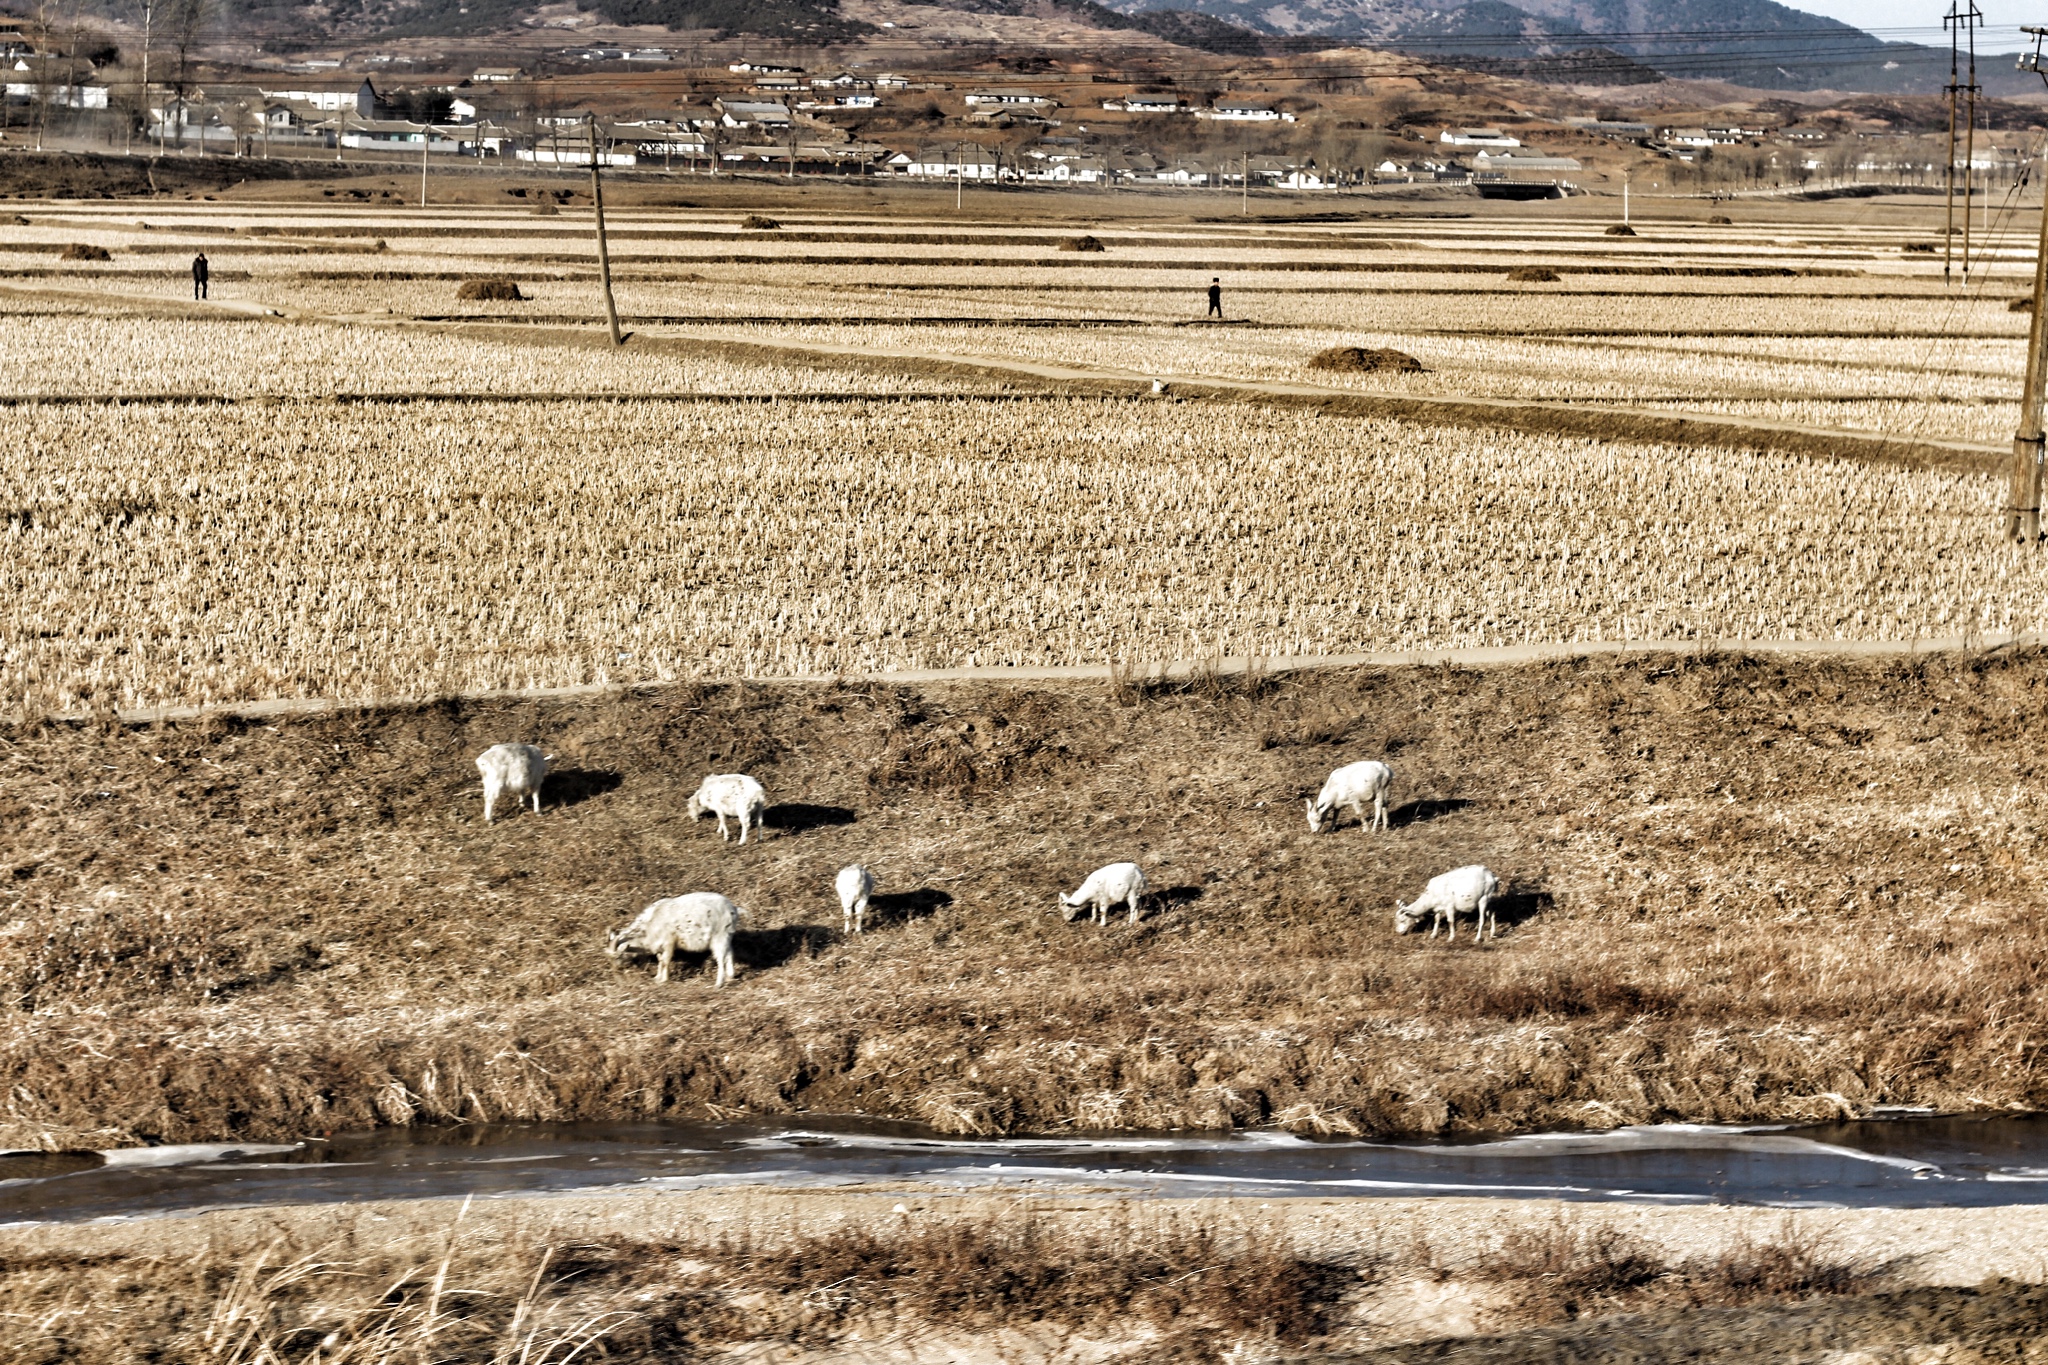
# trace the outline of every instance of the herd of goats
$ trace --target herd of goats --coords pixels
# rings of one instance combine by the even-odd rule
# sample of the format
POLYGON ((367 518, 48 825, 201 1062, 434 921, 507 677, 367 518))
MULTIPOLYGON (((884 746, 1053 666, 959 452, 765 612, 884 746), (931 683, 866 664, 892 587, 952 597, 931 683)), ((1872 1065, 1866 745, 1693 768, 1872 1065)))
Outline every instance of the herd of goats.
MULTIPOLYGON (((657 958, 656 983, 666 983, 676 952, 709 953, 716 969, 715 985, 722 986, 734 977, 732 940, 746 911, 720 893, 696 892, 652 902, 625 928, 610 933, 606 949, 616 961, 642 955, 657 958)), ((1458 916, 1475 916, 1475 936, 1484 939, 1499 879, 1483 865, 1469 865, 1433 877, 1415 902, 1396 904, 1395 933, 1408 934, 1430 918, 1430 938, 1447 926, 1454 941, 1458 916)), ((1315 799, 1306 802, 1309 828, 1315 834, 1334 828, 1347 807, 1365 830, 1384 830, 1388 824, 1387 797, 1393 774, 1386 764, 1368 759, 1333 770, 1315 799)), ((498 801, 507 797, 538 812, 550 756, 531 744, 498 744, 476 759, 483 783, 486 823, 492 823, 498 801)), ((692 820, 715 814, 722 839, 731 840, 728 818, 737 822, 741 845, 762 822, 767 806, 765 790, 757 779, 741 773, 707 776, 686 806, 692 820)), ((1090 911, 1094 923, 1106 925, 1111 906, 1127 904, 1130 923, 1137 923, 1148 884, 1138 863, 1118 861, 1095 870, 1074 893, 1058 896, 1063 915, 1069 922, 1090 911)), ((835 884, 847 933, 861 934, 875 878, 867 867, 852 863, 836 873, 835 884)), ((1491 916, 1494 936, 1498 935, 1498 914, 1491 916)))

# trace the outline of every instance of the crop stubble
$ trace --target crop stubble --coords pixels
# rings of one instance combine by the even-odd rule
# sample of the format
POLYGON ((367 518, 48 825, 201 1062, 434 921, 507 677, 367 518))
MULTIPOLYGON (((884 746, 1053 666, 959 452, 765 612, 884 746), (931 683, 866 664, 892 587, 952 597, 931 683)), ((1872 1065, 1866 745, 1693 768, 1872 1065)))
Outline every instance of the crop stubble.
POLYGON ((1042 398, 991 404, 965 398, 887 403, 723 404, 607 402, 53 406, 15 409, 21 456, 0 478, 9 554, 0 575, 0 620, 10 641, 0 682, 28 711, 313 695, 355 697, 674 678, 847 673, 977 664, 1085 664, 1209 654, 1304 654, 1580 639, 1907 638, 2034 628, 2048 569, 1997 539, 1994 481, 1968 475, 1500 432, 1477 433, 1247 407, 1042 398))

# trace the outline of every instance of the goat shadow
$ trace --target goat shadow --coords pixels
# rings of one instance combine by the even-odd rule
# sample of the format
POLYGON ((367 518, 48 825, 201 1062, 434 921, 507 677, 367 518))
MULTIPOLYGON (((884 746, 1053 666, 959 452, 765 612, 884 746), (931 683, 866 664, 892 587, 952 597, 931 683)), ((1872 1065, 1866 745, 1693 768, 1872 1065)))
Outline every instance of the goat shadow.
POLYGON ((782 803, 765 808, 761 822, 763 827, 795 833, 825 827, 850 825, 857 820, 856 812, 845 807, 799 803, 782 803))
POLYGON ((544 803, 559 806, 573 806, 615 790, 623 784, 623 777, 619 772, 607 769, 564 768, 548 771, 544 783, 544 803))
POLYGON ((1553 894, 1547 891, 1535 890, 1499 892, 1489 901, 1489 911, 1499 926, 1516 928, 1553 909, 1555 904, 1553 894))
POLYGON ((889 924, 903 924, 932 915, 939 909, 953 904, 954 898, 950 893, 934 888, 920 888, 904 892, 878 892, 871 894, 864 922, 866 930, 889 924))
POLYGON ((1148 894, 1145 900, 1149 902, 1152 914, 1158 915, 1200 900, 1207 894, 1204 887, 1193 885, 1182 885, 1162 889, 1148 894))
POLYGON ((831 945, 839 937, 837 928, 810 924, 797 924, 761 930, 741 930, 733 936, 733 953, 736 964, 752 971, 768 970, 785 965, 797 957, 814 954, 831 945))
POLYGON ((1472 801, 1462 798, 1444 798, 1408 802, 1391 810, 1389 814, 1389 827, 1395 829, 1406 828, 1436 820, 1471 807, 1472 801))

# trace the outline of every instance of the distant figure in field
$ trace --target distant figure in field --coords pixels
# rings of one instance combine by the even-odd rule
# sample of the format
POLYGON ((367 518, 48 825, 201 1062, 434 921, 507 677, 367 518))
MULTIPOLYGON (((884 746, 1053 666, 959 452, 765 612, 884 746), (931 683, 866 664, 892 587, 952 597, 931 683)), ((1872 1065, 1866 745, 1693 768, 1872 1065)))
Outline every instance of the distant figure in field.
POLYGON ((207 259, 202 252, 195 257, 191 266, 195 300, 202 300, 207 298, 209 271, 207 259))
POLYGON ((1207 291, 1208 301, 1208 316, 1220 319, 1224 317, 1221 301, 1222 290, 1220 284, 1220 277, 1214 277, 1207 291))

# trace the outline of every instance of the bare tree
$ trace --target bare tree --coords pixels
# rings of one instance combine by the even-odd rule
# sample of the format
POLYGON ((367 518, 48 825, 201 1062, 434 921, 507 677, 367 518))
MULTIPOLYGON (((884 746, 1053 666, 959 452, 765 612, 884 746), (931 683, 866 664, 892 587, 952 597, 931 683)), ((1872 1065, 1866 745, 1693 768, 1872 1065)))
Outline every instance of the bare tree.
POLYGON ((33 28, 35 51, 32 67, 32 117, 36 138, 35 150, 42 151, 54 107, 79 103, 76 49, 78 33, 76 0, 54 3, 50 0, 41 0, 37 7, 33 28))
MULTIPOLYGON (((171 83, 180 117, 180 139, 182 143, 185 105, 192 85, 192 59, 205 31, 216 16, 216 0, 168 0, 165 4, 165 25, 173 55, 171 83)), ((202 153, 204 149, 204 126, 202 122, 202 153)))

